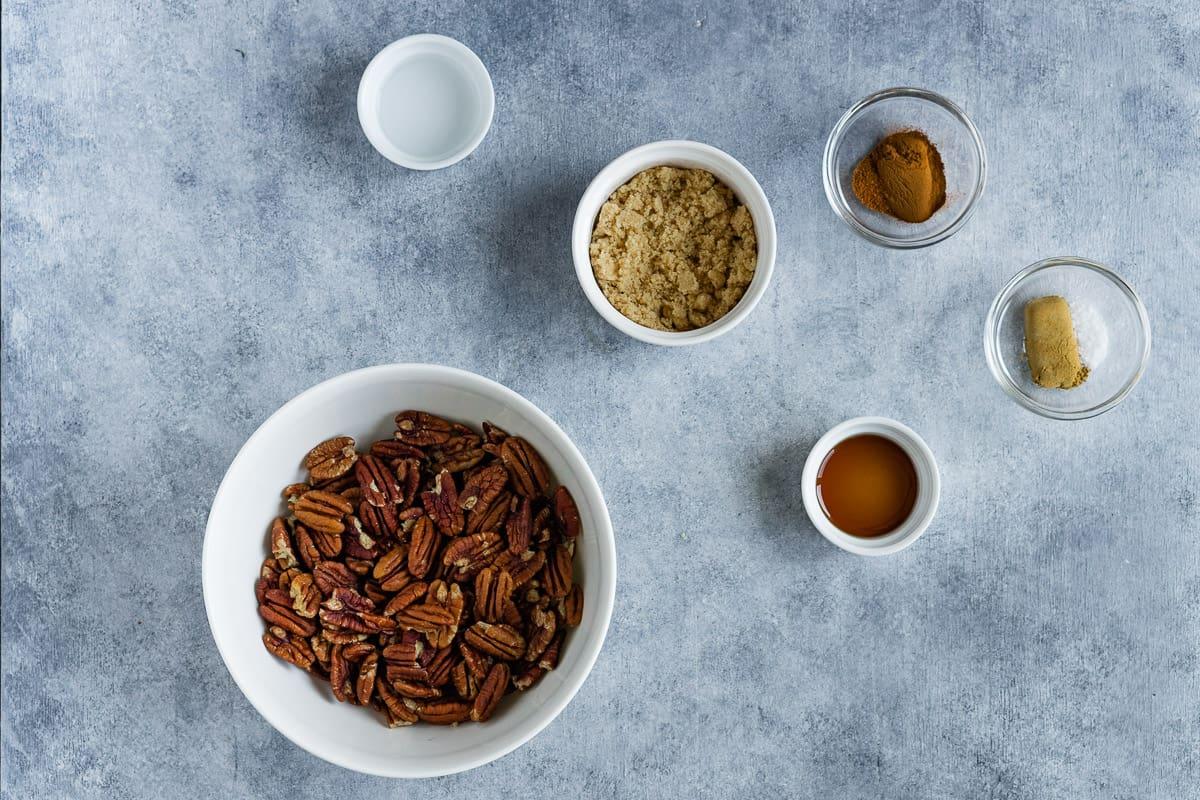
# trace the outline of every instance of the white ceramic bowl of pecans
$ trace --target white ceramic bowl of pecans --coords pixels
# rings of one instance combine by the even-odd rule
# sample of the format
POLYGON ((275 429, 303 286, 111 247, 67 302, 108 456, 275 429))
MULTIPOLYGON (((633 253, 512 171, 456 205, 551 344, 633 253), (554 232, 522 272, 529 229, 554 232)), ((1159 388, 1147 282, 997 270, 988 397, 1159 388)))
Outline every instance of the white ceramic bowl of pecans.
POLYGON ((584 459, 565 433, 537 407, 506 387, 465 371, 430 365, 403 364, 374 367, 347 373, 315 386, 288 402, 259 427, 237 454, 218 489, 209 516, 203 551, 203 593, 213 637, 230 673, 249 701, 278 731, 309 752, 342 767, 380 776, 413 778, 446 775, 483 765, 516 749, 552 722, 583 684, 603 645, 615 599, 616 559, 613 532, 601 490, 584 459), (269 550, 268 535, 272 520, 283 513, 280 488, 306 479, 300 463, 313 445, 337 435, 353 436, 361 449, 394 435, 396 413, 408 409, 425 410, 476 429, 486 420, 529 443, 540 453, 554 483, 566 487, 575 499, 582 533, 575 539, 574 580, 584 588, 582 617, 561 642, 557 666, 526 691, 509 694, 487 722, 446 726, 427 724, 389 728, 378 711, 335 701, 329 683, 273 655, 264 646, 265 623, 260 616, 255 584, 269 550))

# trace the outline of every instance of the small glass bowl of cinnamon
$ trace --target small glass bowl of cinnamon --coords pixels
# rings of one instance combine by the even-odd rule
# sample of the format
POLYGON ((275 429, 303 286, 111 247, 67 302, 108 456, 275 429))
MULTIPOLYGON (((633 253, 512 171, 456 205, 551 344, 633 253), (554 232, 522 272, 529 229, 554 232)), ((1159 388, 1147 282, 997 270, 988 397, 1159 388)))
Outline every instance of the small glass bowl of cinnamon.
POLYGON ((823 181, 827 197, 835 213, 857 234, 876 244, 889 248, 906 249, 925 247, 944 240, 962 228, 971 215, 985 187, 987 167, 986 151, 978 130, 962 110, 948 99, 930 91, 907 86, 878 91, 852 106, 835 125, 827 142, 823 159, 823 181), (875 155, 888 137, 911 132, 918 144, 927 145, 940 177, 944 176, 944 191, 935 195, 933 213, 921 221, 907 221, 886 210, 872 183, 864 186, 862 163, 875 155))

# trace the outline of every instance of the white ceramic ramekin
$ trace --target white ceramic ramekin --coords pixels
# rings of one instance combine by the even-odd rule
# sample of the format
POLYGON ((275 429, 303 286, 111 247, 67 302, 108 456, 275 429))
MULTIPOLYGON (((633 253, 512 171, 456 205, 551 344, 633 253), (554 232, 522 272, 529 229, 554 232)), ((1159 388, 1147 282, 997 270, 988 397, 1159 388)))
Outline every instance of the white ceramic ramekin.
POLYGON ((394 163, 415 170, 437 170, 457 163, 476 149, 490 128, 495 106, 494 89, 487 68, 472 50, 457 40, 436 34, 421 34, 403 38, 392 43, 378 53, 364 70, 357 93, 357 107, 360 124, 368 139, 378 152, 394 163))
POLYGON ((940 497, 940 476, 933 453, 921 437, 905 425, 890 419, 879 417, 861 417, 846 421, 834 427, 817 441, 806 460, 801 479, 802 498, 805 509, 812 523, 823 536, 842 549, 859 555, 876 556, 899 552, 921 536, 936 514, 940 497), (818 472, 824 459, 837 444, 851 437, 866 434, 872 434, 886 437, 901 447, 911 459, 916 469, 918 481, 918 496, 912 512, 901 526, 889 534, 874 538, 857 537, 846 533, 832 524, 821 509, 816 486, 818 472))
POLYGON ((709 145, 687 140, 670 140, 651 143, 626 152, 603 169, 587 188, 578 206, 572 230, 572 253, 578 279, 588 300, 606 321, 630 337, 654 344, 672 346, 699 344, 728 332, 748 316, 765 292, 773 271, 777 244, 775 222, 766 196, 758 182, 744 166, 730 155, 709 145), (594 276, 589 253, 590 240, 601 207, 614 191, 638 173, 650 168, 664 165, 707 170, 731 188, 750 213, 755 223, 758 256, 755 274, 744 296, 732 310, 720 319, 702 328, 684 332, 668 332, 645 327, 625 317, 605 297, 594 276))

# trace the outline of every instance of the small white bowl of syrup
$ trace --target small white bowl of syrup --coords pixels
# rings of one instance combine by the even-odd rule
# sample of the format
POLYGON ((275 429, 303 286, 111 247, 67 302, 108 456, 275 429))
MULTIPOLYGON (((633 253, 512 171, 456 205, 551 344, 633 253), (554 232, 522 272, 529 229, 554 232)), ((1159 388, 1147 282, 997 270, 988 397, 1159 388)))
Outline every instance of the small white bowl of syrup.
POLYGON ((802 475, 802 501, 815 528, 832 543, 853 554, 873 556, 893 554, 905 548, 922 535, 936 514, 940 496, 940 478, 934 454, 921 437, 902 423, 882 417, 860 417, 838 424, 819 439, 808 456, 802 475))

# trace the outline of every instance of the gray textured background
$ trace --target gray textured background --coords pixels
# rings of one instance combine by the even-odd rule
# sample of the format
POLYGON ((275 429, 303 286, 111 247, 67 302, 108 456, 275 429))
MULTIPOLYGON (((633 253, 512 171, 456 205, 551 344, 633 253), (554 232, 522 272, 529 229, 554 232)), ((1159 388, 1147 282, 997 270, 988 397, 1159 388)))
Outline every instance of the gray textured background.
POLYGON ((1090 11, 996 3, 729 4, 430 4, 19 2, 3 8, 3 745, 0 781, 6 797, 262 796, 391 798, 584 797, 1186 798, 1200 796, 1200 456, 1196 430, 1200 204, 1200 11, 1174 1, 1090 11), (557 722, 519 752, 469 774, 417 784, 367 778, 327 765, 291 745, 256 714, 227 675, 207 630, 198 577, 206 511, 228 462, 259 422, 301 389, 351 368, 391 361, 429 361, 472 369, 515 388, 550 413, 578 443, 605 488, 618 537, 619 587, 609 640, 591 677, 557 722), (617 334, 586 304, 571 267, 567 233, 577 199, 594 173, 626 148, 665 137, 692 137, 731 151, 759 178, 773 204, 781 242, 775 279, 760 307, 732 336, 683 352, 642 345, 617 334), (1082 254, 1113 266, 1140 291, 1154 324, 1155 350, 1145 379, 1118 410, 1086 423, 1048 422, 1017 407, 993 384, 982 354, 982 320, 995 291, 1024 264, 1055 254, 1082 254), (886 252, 854 237, 827 208, 818 171, 825 136, 843 110, 870 91, 898 83, 931 87, 959 102, 982 129, 993 167, 977 216, 954 239, 919 253, 886 252), (809 445, 831 424, 865 412, 894 416, 922 432, 939 458, 945 487, 939 517, 921 542, 896 558, 866 561, 833 549, 806 522, 795 484, 809 445), (426 175, 395 168, 372 150, 356 124, 354 93, 362 67, 389 40, 427 30, 462 38, 490 67, 498 98, 494 127, 472 158, 426 175))

